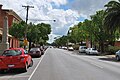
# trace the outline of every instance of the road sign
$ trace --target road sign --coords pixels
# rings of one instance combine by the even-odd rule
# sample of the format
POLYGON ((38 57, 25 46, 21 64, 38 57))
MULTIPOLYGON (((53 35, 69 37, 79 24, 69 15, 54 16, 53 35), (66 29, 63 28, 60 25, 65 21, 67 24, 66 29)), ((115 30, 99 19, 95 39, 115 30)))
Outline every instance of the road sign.
POLYGON ((26 46, 28 45, 28 41, 25 39, 23 42, 25 47, 26 46))

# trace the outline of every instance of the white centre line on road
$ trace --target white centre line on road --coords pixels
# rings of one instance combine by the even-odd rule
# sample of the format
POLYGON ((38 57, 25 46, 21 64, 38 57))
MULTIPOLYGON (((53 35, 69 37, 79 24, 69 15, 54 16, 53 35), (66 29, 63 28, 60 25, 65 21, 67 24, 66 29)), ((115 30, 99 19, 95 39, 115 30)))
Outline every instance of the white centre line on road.
POLYGON ((32 77, 36 71, 40 64, 45 55, 45 52, 44 55, 43 54, 39 62, 34 70, 28 79, 29 80, 31 80, 32 77))
MULTIPOLYGON (((105 68, 95 63, 91 62, 90 63, 90 64, 102 69, 105 68)), ((84 57, 95 60, 100 61, 95 58, 91 58, 87 56, 84 56, 84 57)), ((81 59, 78 55, 77 56, 72 54, 68 54, 71 56, 77 57, 81 59)), ((82 60, 87 61, 83 59, 82 59, 82 60)), ((83 57, 83 56, 82 55, 82 57, 83 57)))
POLYGON ((102 69, 103 69, 103 67, 94 63, 91 62, 90 64, 91 64, 102 69))

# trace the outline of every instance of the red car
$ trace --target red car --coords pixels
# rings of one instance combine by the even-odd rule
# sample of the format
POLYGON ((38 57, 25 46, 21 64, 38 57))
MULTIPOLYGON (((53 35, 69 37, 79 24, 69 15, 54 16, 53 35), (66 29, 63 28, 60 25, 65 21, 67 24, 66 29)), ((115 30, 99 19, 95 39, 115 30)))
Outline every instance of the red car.
POLYGON ((32 66, 33 65, 33 61, 30 55, 28 55, 27 51, 26 51, 22 48, 13 48, 5 50, 1 56, 0 57, 0 71, 3 72, 10 69, 20 69, 25 72, 27 72, 27 68, 32 66))

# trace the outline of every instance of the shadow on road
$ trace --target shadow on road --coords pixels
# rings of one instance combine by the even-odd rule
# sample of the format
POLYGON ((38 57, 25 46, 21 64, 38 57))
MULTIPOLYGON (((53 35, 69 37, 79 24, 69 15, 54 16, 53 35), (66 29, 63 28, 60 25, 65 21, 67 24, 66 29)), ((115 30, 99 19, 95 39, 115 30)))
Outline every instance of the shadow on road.
POLYGON ((18 70, 9 70, 3 73, 0 73, 0 76, 4 76, 11 75, 15 75, 23 73, 22 71, 18 70))
POLYGON ((110 57, 112 58, 106 57, 108 58, 98 58, 101 60, 107 61, 118 62, 115 58, 116 57, 110 57))

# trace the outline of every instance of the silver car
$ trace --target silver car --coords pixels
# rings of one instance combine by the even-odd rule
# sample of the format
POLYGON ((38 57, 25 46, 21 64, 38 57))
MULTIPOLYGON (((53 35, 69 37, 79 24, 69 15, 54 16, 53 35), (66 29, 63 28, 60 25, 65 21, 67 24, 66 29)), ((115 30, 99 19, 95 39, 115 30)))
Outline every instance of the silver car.
POLYGON ((85 52, 87 53, 85 54, 94 54, 98 55, 100 53, 94 48, 87 48, 85 52))
POLYGON ((80 46, 79 49, 79 53, 85 52, 87 48, 86 46, 80 46))
POLYGON ((115 53, 116 59, 118 61, 120 61, 120 50, 119 50, 115 53))

